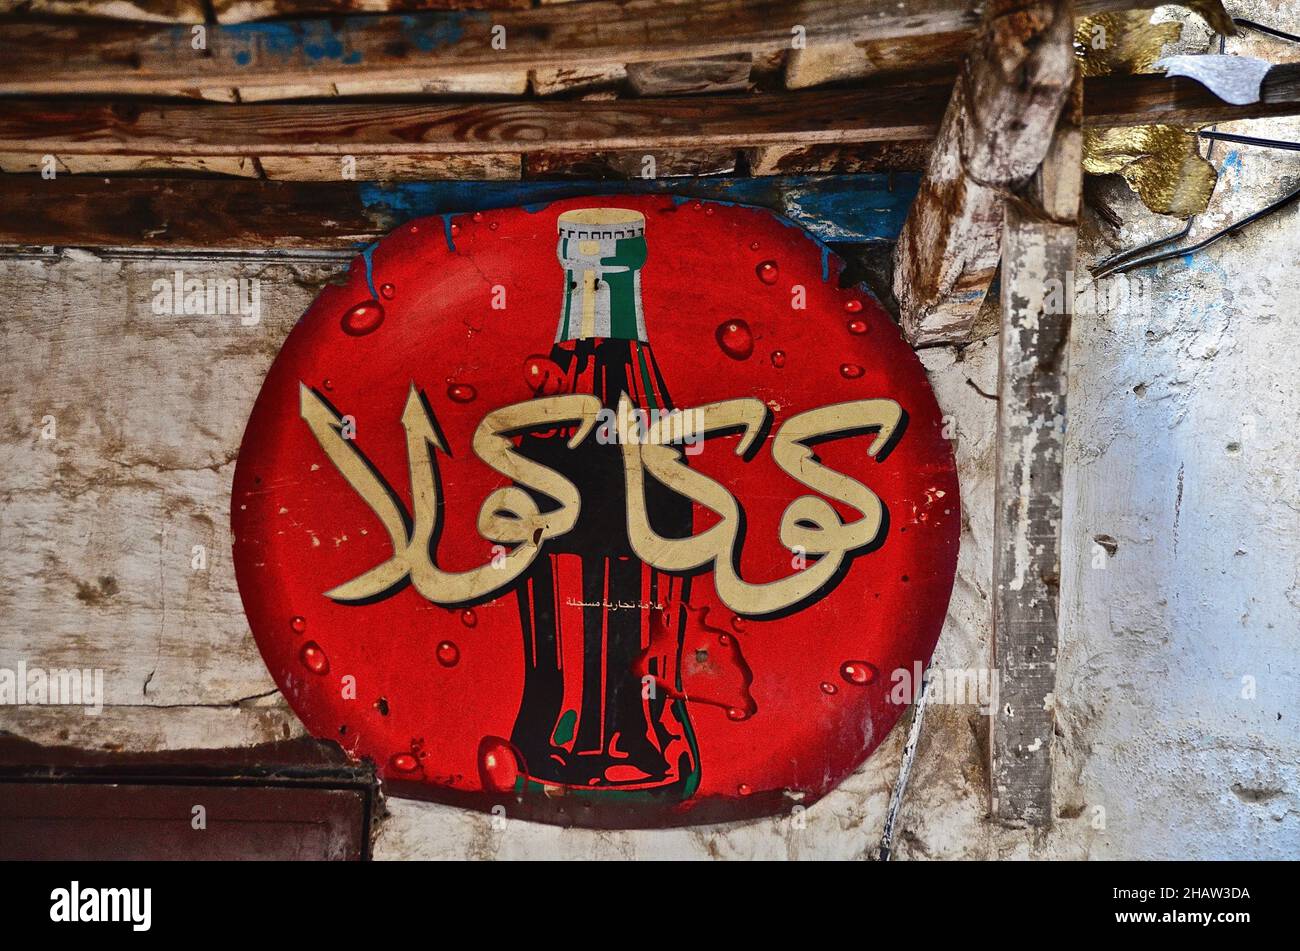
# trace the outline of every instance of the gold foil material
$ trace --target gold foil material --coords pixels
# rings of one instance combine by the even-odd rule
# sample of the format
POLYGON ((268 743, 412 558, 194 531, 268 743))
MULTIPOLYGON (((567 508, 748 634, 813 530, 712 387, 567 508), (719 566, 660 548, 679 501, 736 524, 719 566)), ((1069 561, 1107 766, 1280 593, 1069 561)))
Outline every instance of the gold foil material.
POLYGON ((1204 211, 1213 193, 1217 179, 1215 167, 1198 154, 1196 133, 1169 124, 1105 129, 1084 130, 1084 171, 1094 174, 1120 174, 1150 210, 1157 213, 1184 218, 1204 211))
MULTIPOLYGON (((1085 171, 1092 174, 1120 174, 1148 208, 1156 213, 1185 218, 1205 211, 1214 190, 1217 175, 1213 166, 1199 155, 1197 135, 1192 131, 1165 124, 1104 129, 1085 130, 1083 145, 1085 171)), ((1075 47, 1084 77, 1153 72, 1164 46, 1181 38, 1181 25, 1175 22, 1151 23, 1149 10, 1099 14, 1078 21, 1075 34, 1075 47)), ((1235 36, 1236 29, 1219 0, 1186 0, 1181 5, 1198 12, 1216 31, 1235 36)))
POLYGON ((1180 38, 1182 26, 1175 22, 1150 24, 1150 11, 1137 10, 1100 14, 1080 20, 1076 27, 1074 43, 1084 77, 1101 76, 1116 73, 1148 73, 1154 71, 1153 65, 1160 57, 1163 46, 1180 38))

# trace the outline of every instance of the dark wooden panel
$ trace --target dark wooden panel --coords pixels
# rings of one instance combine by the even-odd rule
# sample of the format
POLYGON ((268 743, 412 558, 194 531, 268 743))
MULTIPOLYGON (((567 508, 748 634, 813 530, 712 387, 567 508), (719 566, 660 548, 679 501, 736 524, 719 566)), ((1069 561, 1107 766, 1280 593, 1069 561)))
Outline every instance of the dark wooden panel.
POLYGON ((0 784, 0 859, 112 860, 117 859, 214 860, 359 860, 364 856, 367 833, 367 798, 361 790, 249 785, 227 786, 31 782, 0 784), (194 807, 203 807, 206 829, 193 828, 194 807))
POLYGON ((179 180, 64 177, 49 181, 33 176, 0 176, 0 244, 227 249, 354 249, 385 234, 402 221, 421 216, 544 202, 579 195, 660 192, 756 205, 794 216, 803 226, 825 240, 853 242, 894 239, 913 198, 918 176, 910 173, 843 176, 583 181, 374 183, 231 180, 179 180))

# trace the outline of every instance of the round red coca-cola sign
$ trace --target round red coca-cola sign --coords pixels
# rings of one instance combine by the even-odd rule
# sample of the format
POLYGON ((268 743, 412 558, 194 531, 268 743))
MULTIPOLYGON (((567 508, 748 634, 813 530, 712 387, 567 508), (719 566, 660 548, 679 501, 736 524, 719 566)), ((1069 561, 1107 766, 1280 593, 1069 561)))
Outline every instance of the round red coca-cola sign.
POLYGON ((770 814, 815 801, 868 757, 904 712, 895 671, 910 679, 931 654, 944 619, 955 569, 960 512, 952 452, 920 363, 872 296, 839 282, 843 262, 800 229, 764 210, 656 196, 619 196, 416 220, 392 233, 357 259, 344 286, 328 286, 283 343, 249 419, 236 471, 231 509, 237 577, 250 625, 274 679, 309 730, 375 762, 391 792, 487 808, 502 804, 509 815, 593 826, 660 825, 770 814))

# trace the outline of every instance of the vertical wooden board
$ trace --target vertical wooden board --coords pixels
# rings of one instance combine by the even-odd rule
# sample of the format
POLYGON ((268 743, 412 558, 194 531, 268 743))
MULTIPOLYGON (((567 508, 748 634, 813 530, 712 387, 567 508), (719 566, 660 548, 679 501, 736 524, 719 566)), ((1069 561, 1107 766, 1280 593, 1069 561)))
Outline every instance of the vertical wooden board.
POLYGON ((995 492, 993 632, 999 696, 991 744, 992 813, 1003 819, 1041 826, 1051 823, 1051 784, 1059 594, 1061 499, 1066 376, 1064 364, 1071 317, 1061 288, 1067 273, 1073 268, 1076 237, 1074 225, 1053 223, 1014 203, 1008 208, 1004 244, 996 488, 995 492))
POLYGON ((1053 822, 1052 787, 1061 548, 1063 470, 1067 374, 1066 359, 1072 316, 1078 217, 1082 191, 1082 83, 1077 73, 1067 104, 1039 169, 1027 186, 1025 198, 1008 200, 1003 243, 998 425, 994 521, 993 642, 1001 705, 994 711, 990 740, 992 813, 1005 821, 1045 827, 1053 822))

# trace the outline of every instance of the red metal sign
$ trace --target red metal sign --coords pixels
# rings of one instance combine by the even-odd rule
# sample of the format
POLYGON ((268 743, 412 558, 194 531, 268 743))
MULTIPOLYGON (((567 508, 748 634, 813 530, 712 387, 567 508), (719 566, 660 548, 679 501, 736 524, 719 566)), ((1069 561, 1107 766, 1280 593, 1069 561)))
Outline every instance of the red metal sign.
POLYGON ((904 712, 893 673, 929 659, 941 628, 954 576, 960 515, 953 455, 920 363, 876 302, 860 288, 838 286, 843 262, 797 227, 763 210, 655 196, 621 196, 418 220, 402 227, 357 259, 346 286, 327 287, 288 337, 268 375, 247 426, 234 482, 232 512, 237 577, 250 625, 274 679, 309 730, 377 763, 391 791, 553 821, 606 826, 659 825, 770 814, 813 802, 863 762, 904 712))

